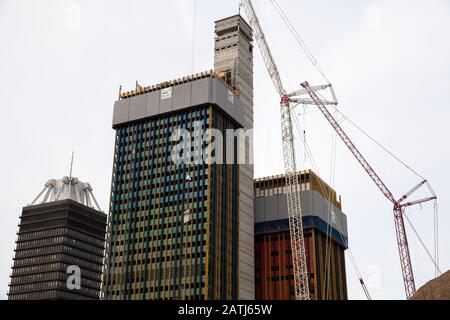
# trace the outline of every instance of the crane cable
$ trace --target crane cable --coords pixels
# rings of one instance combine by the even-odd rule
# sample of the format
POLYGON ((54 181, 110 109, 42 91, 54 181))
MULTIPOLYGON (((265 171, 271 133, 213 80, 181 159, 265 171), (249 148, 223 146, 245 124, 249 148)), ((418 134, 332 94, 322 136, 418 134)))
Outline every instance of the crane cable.
MULTIPOLYGON (((334 130, 332 133, 332 141, 330 161, 331 161, 330 168, 330 188, 335 189, 336 158, 337 142, 337 135, 334 130)), ((326 252, 328 249, 327 258, 327 263, 325 267, 329 269, 329 265, 331 258, 331 245, 332 247, 331 238, 331 230, 332 220, 331 211, 328 219, 331 223, 328 221, 327 230, 328 241, 326 247, 326 252)), ((327 281, 326 294, 327 300, 328 298, 329 280, 327 281)), ((331 200, 332 196, 332 192, 330 189, 329 197, 331 200)), ((327 278, 330 276, 327 274, 327 278)), ((305 141, 306 143, 306 138, 305 141)))
POLYGON ((420 243, 426 252, 428 256, 434 265, 434 266, 438 272, 438 274, 441 274, 441 271, 436 261, 432 256, 430 252, 426 246, 424 242, 419 235, 417 231, 409 218, 405 213, 404 216, 406 220, 410 226, 414 233, 418 239, 420 243))
MULTIPOLYGON (((323 77, 327 83, 331 83, 326 76, 323 70, 315 57, 293 25, 289 18, 276 0, 270 0, 273 6, 284 22, 298 44, 312 64, 323 77)), ((440 272, 439 267, 439 228, 438 211, 437 200, 435 200, 434 205, 434 260, 410 221, 407 219, 413 230, 429 256, 432 260, 435 266, 436 277, 440 272)), ((339 111, 337 107, 333 106, 338 113, 340 113, 342 117, 348 121, 383 150, 418 177, 423 180, 427 180, 399 158, 373 138, 339 111)), ((437 196, 428 181, 427 184, 426 182, 427 187, 433 196, 437 196)), ((307 143, 306 138, 303 143, 307 143)))
MULTIPOLYGON (((324 269, 325 279, 324 284, 325 300, 329 300, 329 290, 331 278, 330 274, 331 272, 331 256, 332 240, 331 236, 333 217, 333 213, 334 211, 331 207, 330 203, 328 203, 327 228, 326 233, 327 239, 325 247, 325 265, 324 269)), ((336 162, 337 136, 336 132, 332 131, 332 143, 330 161, 331 161, 330 180, 330 186, 333 190, 335 185, 336 162)), ((303 115, 304 124, 302 129, 303 135, 303 145, 307 145, 306 132, 306 119, 305 115, 307 114, 306 107, 304 104, 305 112, 303 115)), ((307 160, 307 152, 305 147, 304 149, 305 163, 307 160)), ((332 192, 330 189, 327 195, 332 200, 332 192)), ((302 113, 297 116, 301 117, 302 113)), ((338 123, 342 121, 338 119, 338 123)), ((335 111, 335 116, 337 113, 335 111)))
MULTIPOLYGON (((285 22, 288 27, 296 40, 300 46, 304 51, 310 61, 328 82, 324 73, 317 61, 312 54, 300 36, 295 30, 287 17, 284 12, 278 4, 272 1, 272 3, 277 11, 285 22)), ((326 258, 327 262, 325 268, 326 280, 324 284, 325 298, 328 299, 328 290, 330 279, 329 263, 331 252, 331 239, 330 235, 331 231, 330 228, 332 216, 332 211, 331 204, 332 203, 328 202, 329 209, 328 214, 327 236, 329 237, 329 241, 330 245, 329 246, 327 240, 326 253, 326 258)), ((303 143, 307 145, 306 135, 306 131, 304 131, 303 138, 304 139, 303 143)), ((305 162, 307 157, 305 152, 305 162)), ((328 193, 324 191, 324 196, 328 193)), ((306 128, 306 122, 305 125, 306 128)))
POLYGON ((434 247, 435 251, 434 253, 436 261, 437 267, 435 271, 435 277, 438 277, 439 273, 438 269, 439 265, 439 234, 438 205, 437 200, 435 200, 434 203, 434 236, 435 234, 434 241, 434 247))
MULTIPOLYGON (((349 246, 347 240, 343 235, 343 229, 338 219, 336 219, 338 230, 337 230, 343 242, 347 248, 349 253, 351 263, 354 268, 357 275, 359 281, 368 300, 372 300, 370 294, 366 286, 353 255, 349 246)), ((318 168, 314 159, 310 148, 307 142, 304 146, 310 160, 312 166, 316 173, 320 175, 318 168)), ((298 133, 301 135, 302 130, 296 118, 297 117, 293 117, 298 133)), ((322 191, 325 194, 324 188, 322 184, 319 184, 322 191)), ((329 208, 331 205, 329 202, 328 204, 329 208)))
POLYGON ((192 28, 192 40, 191 65, 191 73, 193 74, 195 71, 196 54, 197 40, 196 36, 197 22, 197 0, 193 0, 193 15, 192 19, 193 24, 192 28))
MULTIPOLYGON (((272 5, 285 23, 288 28, 301 48, 305 53, 312 64, 323 77, 327 83, 331 83, 326 76, 323 70, 317 60, 312 53, 284 11, 276 0, 271 0, 272 5)), ((396 160, 417 176, 423 180, 427 180, 426 179, 405 163, 396 156, 390 151, 369 135, 359 127, 342 114, 336 106, 333 106, 337 112, 338 112, 348 121, 386 152, 396 160)), ((430 184, 427 181, 427 186, 431 193, 436 196, 430 184)), ((317 92, 322 99, 324 97, 317 92)))
MULTIPOLYGON (((276 0, 270 0, 273 6, 284 22, 296 41, 300 47, 304 52, 309 60, 319 73, 320 73, 327 83, 330 83, 319 63, 310 50, 287 16, 284 11, 276 0)), ((331 238, 329 234, 330 230, 329 231, 330 224, 328 224, 327 229, 327 235, 330 239, 330 248, 327 241, 326 252, 326 263, 325 267, 326 281, 326 285, 325 290, 326 298, 328 298, 328 288, 329 278, 327 272, 329 262, 329 258, 331 254, 331 238)), ((367 290, 367 289, 363 283, 361 275, 356 265, 352 255, 351 254, 351 259, 356 271, 367 297, 370 301, 370 295, 367 290)), ((303 131, 303 141, 306 149, 307 142, 306 137, 306 132, 303 131)), ((335 157, 335 147, 332 150, 332 163, 335 163, 335 159, 333 162, 333 157, 335 157)), ((337 142, 335 134, 333 137, 335 141, 335 146, 337 142)), ((334 169, 330 175, 336 174, 334 169)), ((328 219, 329 221, 331 218, 331 210, 328 219)), ((314 166, 313 162, 310 158, 313 166, 314 166)), ((298 123, 295 124, 298 126, 298 123)), ((333 179, 334 182, 334 176, 333 179)))
POLYGON ((273 6, 284 22, 296 41, 303 51, 311 63, 317 70, 322 76, 326 82, 326 83, 330 83, 323 70, 317 60, 312 53, 300 35, 295 28, 290 20, 287 16, 284 11, 276 0, 270 0, 273 6))
MULTIPOLYGON (((325 257, 324 276, 325 280, 323 282, 323 292, 321 299, 324 300, 329 300, 329 289, 331 278, 330 273, 331 275, 331 267, 330 263, 331 259, 331 235, 332 213, 333 211, 331 202, 327 200, 327 208, 328 206, 327 215, 326 241, 325 248, 325 257)), ((306 117, 303 117, 304 123, 302 130, 303 136, 298 138, 303 139, 303 145, 307 145, 306 132, 306 117)), ((304 149, 305 163, 306 163, 308 156, 306 148, 302 148, 304 149)), ((324 196, 327 195, 331 200, 331 195, 322 189, 324 196)), ((294 121, 300 121, 296 116, 296 114, 292 113, 294 121)), ((305 112, 306 115, 306 109, 305 112)))
MULTIPOLYGON (((326 76, 323 70, 315 57, 289 19, 284 11, 276 0, 271 0, 272 5, 285 23, 288 28, 301 48, 305 53, 310 61, 317 70, 323 77, 327 83, 331 83, 326 76)), ((359 130, 370 139, 386 152, 408 169, 417 176, 423 180, 427 180, 426 179, 401 160, 390 151, 383 146, 377 141, 370 136, 359 127, 354 124, 337 109, 336 106, 333 106, 337 112, 338 112, 359 130)), ((428 183, 428 187, 434 195, 434 192, 428 183)))
MULTIPOLYGON (((328 240, 326 243, 326 262, 325 269, 327 272, 325 273, 327 278, 325 290, 325 296, 328 301, 329 279, 330 275, 329 274, 331 270, 327 270, 330 268, 331 254, 331 250, 332 242, 331 235, 333 219, 332 215, 332 211, 330 211, 328 216, 327 227, 327 234, 328 240)), ((334 190, 335 172, 336 156, 335 152, 337 144, 336 138, 336 134, 334 131, 332 134, 332 143, 330 161, 331 161, 330 168, 330 187, 334 190)), ((329 190, 328 197, 332 200, 332 190, 329 190)), ((305 141, 306 143, 306 138, 305 141)))
MULTIPOLYGON (((332 108, 344 118, 345 120, 351 124, 364 135, 377 145, 379 147, 387 153, 393 158, 418 177, 423 180, 427 180, 425 178, 398 157, 395 154, 385 147, 382 144, 372 137, 360 127, 357 125, 346 116, 344 115, 342 111, 339 110, 336 106, 332 105, 332 108)), ((433 195, 435 195, 433 190, 432 189, 428 182, 427 185, 433 195)), ((323 97, 320 93, 316 92, 322 99, 323 97)))
MULTIPOLYGON (((405 214, 405 216, 413 231, 430 258, 432 262, 435 267, 435 277, 442 273, 439 269, 439 217, 437 201, 436 199, 434 202, 434 259, 428 249, 419 235, 411 222, 405 214)), ((336 106, 332 106, 335 110, 338 113, 348 122, 352 125, 364 135, 372 141, 383 150, 387 153, 394 159, 421 179, 426 181, 426 179, 418 173, 389 150, 371 136, 346 116, 336 106)), ((427 181, 426 185, 430 192, 433 197, 437 197, 429 182, 427 181)))
MULTIPOLYGON (((348 241, 343 234, 343 229, 340 223, 339 219, 335 219, 338 228, 338 232, 343 242, 349 253, 350 260, 353 267, 360 283, 365 294, 368 300, 372 300, 361 273, 360 272, 358 266, 349 246, 348 241)), ((312 166, 315 172, 320 176, 320 174, 317 166, 308 143, 304 140, 305 142, 304 147, 307 153, 312 166)), ((296 117, 294 115, 294 123, 298 133, 300 134, 300 137, 302 137, 302 132, 301 127, 296 117)), ((320 182, 319 184, 321 189, 324 194, 326 194, 324 187, 320 182)), ((331 208, 331 204, 329 201, 328 204, 329 208, 331 208)))
MULTIPOLYGON (((312 64, 323 77, 328 84, 329 82, 323 70, 318 62, 291 22, 281 7, 276 0, 271 0, 272 5, 285 23, 288 28, 296 41, 303 50, 309 60, 312 64)), ((328 299, 328 293, 330 278, 330 266, 329 266, 331 258, 331 235, 330 237, 331 230, 332 210, 330 202, 327 220, 327 237, 329 238, 326 244, 326 253, 325 274, 326 280, 324 284, 325 299, 328 299)), ((303 144, 306 145, 307 144, 306 135, 306 130, 303 130, 303 144)), ((305 159, 307 155, 307 152, 305 152, 305 159)), ((304 127, 306 128, 306 122, 304 127)), ((325 191, 324 194, 328 194, 325 191)))

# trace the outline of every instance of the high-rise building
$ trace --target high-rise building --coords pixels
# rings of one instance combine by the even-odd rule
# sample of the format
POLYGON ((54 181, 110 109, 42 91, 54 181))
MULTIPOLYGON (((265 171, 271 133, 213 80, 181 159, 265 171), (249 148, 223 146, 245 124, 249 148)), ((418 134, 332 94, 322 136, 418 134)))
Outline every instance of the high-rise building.
MULTIPOLYGON (((242 123, 245 130, 253 130, 253 36, 252 29, 240 15, 236 15, 215 22, 215 44, 214 67, 216 72, 220 72, 222 76, 229 85, 238 92, 239 98, 243 103, 243 114, 242 123)), ((253 155, 253 139, 251 135, 245 148, 251 152, 246 155, 245 163, 239 165, 239 261, 238 265, 239 273, 239 298, 243 300, 255 300, 254 259, 254 195, 253 182, 254 178, 253 155)))
POLYGON ((19 229, 9 291, 8 296, 9 300, 96 300, 100 298, 100 293, 105 241, 106 223, 106 214, 101 212, 92 193, 92 187, 87 183, 82 183, 76 178, 65 177, 61 180, 50 180, 42 191, 32 204, 23 208, 19 229), (44 195, 43 201, 37 202, 44 195), (96 205, 95 209, 92 200, 96 205))
POLYGON ((239 143, 239 139, 215 139, 216 146, 222 147, 224 162, 210 160, 220 158, 218 153, 205 154, 205 144, 212 141, 211 130, 217 130, 225 137, 252 126, 252 83, 238 80, 241 74, 234 69, 243 60, 247 68, 252 69, 251 47, 252 37, 250 27, 238 16, 216 22, 216 71, 210 71, 148 87, 137 86, 135 91, 121 93, 114 107, 113 127, 116 131, 115 151, 108 233, 108 244, 104 278, 104 299, 110 300, 197 299, 254 299, 254 267, 253 210, 254 200, 252 167, 237 164, 245 156, 243 163, 250 163, 252 137, 244 137, 244 143, 239 143), (183 163, 174 160, 174 149, 179 156, 180 140, 174 138, 181 129, 189 136, 183 136, 183 163), (219 63, 218 58, 221 51, 234 62, 219 63), (230 41, 224 48, 235 48, 228 51, 219 46, 220 36, 230 41), (228 28, 220 27, 229 21, 228 28))
MULTIPOLYGON (((348 244, 347 221, 346 215, 342 211, 341 200, 337 198, 336 192, 315 174, 311 171, 299 172, 299 181, 301 185, 301 202, 310 293, 313 300, 342 300, 347 299, 347 293, 345 259, 344 254, 348 244)), ((285 179, 283 175, 255 180, 255 254, 256 298, 262 300, 288 300, 295 299, 295 289, 289 227, 289 220, 287 206, 287 198, 285 192, 285 179)))

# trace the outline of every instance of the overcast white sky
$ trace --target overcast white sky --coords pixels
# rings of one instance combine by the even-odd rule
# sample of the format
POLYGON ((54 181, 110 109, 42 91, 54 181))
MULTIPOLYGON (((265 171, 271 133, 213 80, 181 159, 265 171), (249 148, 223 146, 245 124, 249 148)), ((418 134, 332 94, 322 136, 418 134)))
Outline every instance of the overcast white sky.
MULTIPOLYGON (((76 150, 74 175, 91 183, 103 210, 108 208, 113 153, 112 109, 120 84, 131 90, 135 81, 148 85, 210 69, 213 65, 213 21, 237 13, 238 1, 197 0, 195 29, 193 21, 194 0, 151 1, 145 0, 99 0, 91 1, 46 0, 42 1, 0 0, 0 42, 1 174, 0 299, 6 297, 17 227, 22 207, 33 200, 48 179, 68 175, 71 152, 76 150)), ((278 0, 283 7, 335 86, 342 111, 350 118, 429 180, 440 198, 440 262, 442 271, 450 269, 450 207, 448 195, 449 170, 450 70, 450 3, 445 0, 292 1, 278 0)), ((404 299, 404 292, 397 251, 391 205, 380 193, 342 144, 338 142, 335 188, 342 197, 344 211, 348 214, 350 245, 374 299, 404 299)), ((255 126, 256 130, 255 161, 256 177, 283 173, 278 98, 262 62, 259 52, 255 49, 255 126)), ((314 84, 321 82, 274 11, 269 0, 260 0, 255 3, 289 89, 295 89, 306 79, 314 84)), ((345 122, 344 126, 398 198, 419 181, 345 122)), ((305 118, 307 137, 322 177, 330 182, 332 131, 314 108, 308 108, 305 118)), ((418 287, 433 277, 433 267, 409 228, 412 258, 418 287)), ((432 211, 430 205, 410 210, 408 214, 428 246, 432 245, 432 211)), ((351 265, 347 262, 347 274, 350 299, 364 299, 363 294, 351 265)), ((309 162, 301 161, 302 169, 311 167, 309 162)))

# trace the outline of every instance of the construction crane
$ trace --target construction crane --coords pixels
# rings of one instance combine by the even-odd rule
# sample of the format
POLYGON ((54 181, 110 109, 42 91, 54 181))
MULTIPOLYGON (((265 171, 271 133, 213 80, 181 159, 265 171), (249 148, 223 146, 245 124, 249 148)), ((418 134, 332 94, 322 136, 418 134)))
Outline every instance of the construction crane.
MULTIPOLYGON (((288 94, 283 85, 279 71, 267 42, 266 38, 260 24, 251 0, 242 0, 241 4, 248 18, 267 69, 277 91, 281 98, 281 117, 282 139, 288 209, 290 234, 294 272, 295 292, 295 296, 297 300, 310 300, 309 284, 303 230, 302 215, 300 199, 300 188, 295 155, 293 126, 292 123, 292 104, 316 104, 315 100, 301 98, 301 96, 307 93, 304 88, 288 94)), ((331 87, 327 85, 313 87, 313 90, 323 90, 331 87)), ((323 100, 319 102, 324 105, 335 104, 334 102, 323 100)))
POLYGON ((383 194, 393 205, 394 219, 402 272, 407 299, 410 299, 416 290, 410 254, 404 220, 405 209, 408 207, 423 204, 437 199, 436 195, 430 190, 433 194, 431 197, 405 202, 409 198, 422 187, 429 184, 427 180, 422 181, 400 198, 397 200, 383 181, 363 156, 329 111, 316 93, 313 87, 310 86, 308 82, 304 82, 302 86, 331 125, 339 136, 355 157, 373 181, 383 194))
MULTIPOLYGON (((338 103, 332 85, 328 84, 316 86, 310 86, 308 82, 304 82, 301 89, 290 93, 285 90, 278 69, 255 11, 251 0, 242 0, 241 4, 245 11, 253 30, 265 64, 274 85, 281 98, 281 112, 283 151, 286 179, 290 232, 293 258, 296 299, 310 299, 302 223, 302 218, 298 179, 296 172, 296 165, 292 119, 292 105, 316 105, 361 165, 383 194, 393 205, 394 219, 403 278, 407 299, 410 299, 416 290, 404 219, 405 208, 438 200, 427 180, 425 179, 397 200, 383 181, 359 151, 329 111, 326 106, 336 106, 338 103), (425 185, 427 185, 432 195, 431 197, 404 202, 425 185), (328 89, 331 93, 332 101, 320 99, 317 92, 328 89)), ((291 24, 278 4, 274 1, 275 8, 287 24, 296 39, 303 48, 311 61, 322 74, 327 82, 329 82, 315 59, 291 24)), ((361 276, 358 275, 364 291, 370 300, 367 288, 361 276)), ((439 269, 435 260, 434 262, 437 270, 439 269)))

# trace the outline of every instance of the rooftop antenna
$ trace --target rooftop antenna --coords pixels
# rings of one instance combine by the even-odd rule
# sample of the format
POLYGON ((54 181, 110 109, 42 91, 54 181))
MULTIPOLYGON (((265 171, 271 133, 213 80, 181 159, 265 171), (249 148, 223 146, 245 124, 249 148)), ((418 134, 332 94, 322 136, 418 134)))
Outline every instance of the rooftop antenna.
POLYGON ((74 151, 72 151, 71 163, 70 167, 69 182, 69 196, 71 195, 71 191, 72 179, 73 163, 74 159, 74 151))
POLYGON ((74 159, 74 151, 72 151, 71 163, 70 168, 70 172, 69 179, 72 180, 73 163, 74 159))

